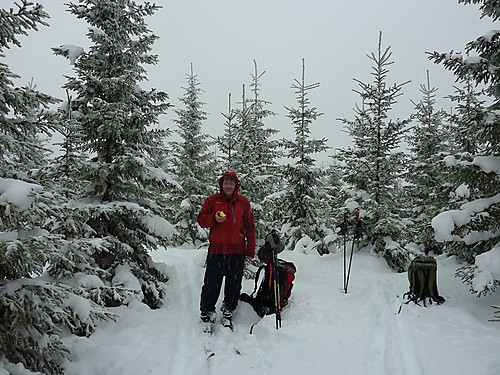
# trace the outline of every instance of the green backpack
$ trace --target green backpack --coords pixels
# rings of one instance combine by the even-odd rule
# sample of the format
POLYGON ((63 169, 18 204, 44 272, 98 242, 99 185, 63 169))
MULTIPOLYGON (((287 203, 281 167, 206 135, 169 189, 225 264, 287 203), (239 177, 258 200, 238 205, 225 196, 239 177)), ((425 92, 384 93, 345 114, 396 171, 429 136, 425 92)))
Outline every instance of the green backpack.
POLYGON ((437 285, 437 262, 433 257, 421 255, 412 260, 408 269, 408 278, 411 290, 403 295, 409 299, 408 303, 412 301, 417 304, 422 301, 425 307, 426 305, 426 300, 430 302, 435 301, 438 305, 444 303, 445 299, 439 295, 437 285))

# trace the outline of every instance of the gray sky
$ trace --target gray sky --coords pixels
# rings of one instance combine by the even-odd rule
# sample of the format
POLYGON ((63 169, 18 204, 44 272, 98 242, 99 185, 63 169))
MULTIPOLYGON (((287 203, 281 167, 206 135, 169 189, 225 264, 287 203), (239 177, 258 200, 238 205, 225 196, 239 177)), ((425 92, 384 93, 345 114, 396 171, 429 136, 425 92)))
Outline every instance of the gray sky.
MULTIPOLYGON (((454 75, 428 60, 426 51, 462 51, 466 43, 493 29, 493 23, 488 19, 481 20, 477 5, 461 5, 455 0, 298 0, 159 0, 155 3, 164 7, 146 21, 151 30, 160 37, 151 52, 159 55, 159 64, 148 68, 149 80, 143 87, 155 87, 168 93, 172 104, 180 106, 178 98, 183 95, 191 62, 204 92, 201 98, 209 115, 202 131, 217 135, 222 133, 224 120, 220 113, 228 110, 228 94, 232 93, 233 109, 241 102, 242 84, 246 85, 247 97, 250 92, 249 86, 254 69, 253 60, 257 61, 259 72, 266 72, 261 80, 261 98, 272 102, 268 108, 279 114, 270 120, 268 126, 281 130, 277 137, 294 138, 293 129, 283 106, 296 107, 295 95, 291 87, 295 79, 301 79, 303 57, 306 65, 306 84, 320 82, 320 87, 309 92, 310 103, 324 113, 311 127, 312 136, 329 138, 328 146, 337 148, 349 145, 350 141, 338 118, 354 118, 353 108, 360 98, 352 90, 358 88, 354 78, 370 83, 372 62, 365 56, 377 50, 379 30, 383 33, 383 48, 390 46, 393 60, 387 79, 389 85, 410 80, 394 108, 392 119, 407 117, 413 109, 411 101, 420 101, 419 85, 426 83, 426 70, 430 71, 431 85, 438 88, 439 105, 448 110, 451 102, 441 98, 453 92, 454 75)), ((63 75, 73 75, 69 61, 53 54, 50 48, 66 44, 89 47, 86 35, 87 25, 70 14, 60 0, 40 0, 51 17, 49 26, 22 38, 22 48, 13 47, 4 51, 11 70, 22 77, 18 84, 26 84, 32 77, 39 90, 63 99, 65 94, 61 87, 65 82, 63 75)), ((174 114, 171 110, 169 115, 162 117, 162 126, 174 129, 171 119, 174 114)), ((2 0, 2 6, 9 9, 15 0, 2 0)), ((327 161, 332 150, 316 159, 327 161)))

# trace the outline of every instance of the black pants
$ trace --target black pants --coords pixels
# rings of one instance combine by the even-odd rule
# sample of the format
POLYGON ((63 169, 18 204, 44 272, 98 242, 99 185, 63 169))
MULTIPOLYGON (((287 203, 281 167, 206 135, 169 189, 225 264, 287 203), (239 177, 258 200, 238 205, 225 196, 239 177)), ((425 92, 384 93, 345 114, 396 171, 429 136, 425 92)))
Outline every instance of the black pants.
POLYGON ((244 255, 232 255, 208 254, 203 286, 201 294, 200 310, 202 314, 215 311, 215 306, 219 297, 223 279, 225 276, 224 297, 223 302, 226 309, 233 311, 237 308, 240 293, 244 266, 244 255))

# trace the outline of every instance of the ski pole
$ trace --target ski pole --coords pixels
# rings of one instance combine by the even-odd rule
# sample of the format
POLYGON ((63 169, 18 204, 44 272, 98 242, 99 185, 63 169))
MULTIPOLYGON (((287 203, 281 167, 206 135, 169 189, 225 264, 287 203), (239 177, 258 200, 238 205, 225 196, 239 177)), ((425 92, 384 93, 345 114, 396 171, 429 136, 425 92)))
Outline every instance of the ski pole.
POLYGON ((276 328, 277 330, 281 325, 280 298, 279 278, 278 263, 276 249, 272 249, 273 259, 273 265, 272 269, 273 279, 274 301, 275 308, 276 328))
POLYGON ((357 211, 356 214, 356 225, 354 229, 354 233, 351 252, 350 257, 348 270, 346 283, 345 286, 345 294, 347 294, 349 280, 351 269, 353 255, 354 249, 355 241, 360 233, 361 233, 361 222, 359 216, 359 211, 357 211))
POLYGON ((346 288, 346 247, 347 219, 347 214, 344 214, 344 220, 342 226, 341 224, 341 229, 343 233, 344 252, 343 257, 344 266, 343 269, 344 272, 343 273, 344 278, 343 281, 343 285, 344 291, 346 288))
POLYGON ((275 268, 276 277, 274 281, 275 287, 275 303, 276 329, 277 329, 282 326, 281 325, 281 319, 280 302, 281 304, 280 297, 280 290, 278 280, 278 275, 277 265, 275 268))

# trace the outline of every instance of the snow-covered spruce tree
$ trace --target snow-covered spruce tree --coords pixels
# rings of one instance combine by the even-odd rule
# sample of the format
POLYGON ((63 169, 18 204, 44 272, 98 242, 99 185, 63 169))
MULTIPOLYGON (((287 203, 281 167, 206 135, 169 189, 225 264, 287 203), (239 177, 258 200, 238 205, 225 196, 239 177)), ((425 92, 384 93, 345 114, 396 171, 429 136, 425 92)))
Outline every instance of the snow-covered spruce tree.
POLYGON ((99 245, 93 235, 92 229, 87 226, 88 212, 81 210, 79 203, 75 204, 84 193, 89 181, 83 180, 78 173, 84 169, 88 158, 87 154, 79 152, 77 145, 81 145, 83 133, 78 118, 80 114, 72 109, 72 99, 68 92, 68 100, 58 110, 53 120, 58 124, 58 130, 63 137, 62 143, 58 143, 61 153, 44 167, 39 170, 36 176, 46 189, 50 189, 53 202, 51 213, 45 217, 44 227, 51 233, 60 237, 60 244, 57 252, 52 253, 48 260, 47 274, 53 278, 58 285, 66 285, 70 291, 69 304, 85 305, 88 310, 87 315, 72 314, 71 319, 65 323, 70 332, 82 336, 90 336, 94 331, 99 320, 115 319, 115 315, 106 309, 102 301, 109 294, 114 292, 111 287, 107 287, 100 281, 96 283, 97 277, 106 273, 97 267, 92 256, 94 248, 99 245))
MULTIPOLYGON (((470 263, 458 272, 463 281, 470 284, 472 293, 479 295, 494 291, 500 284, 500 280, 488 270, 488 257, 497 257, 500 252, 500 112, 500 76, 499 72, 500 60, 500 30, 495 29, 466 44, 464 53, 457 52, 443 53, 434 52, 430 54, 430 59, 443 65, 454 73, 458 81, 463 83, 467 86, 453 97, 458 107, 455 115, 452 119, 456 125, 455 133, 458 138, 468 135, 468 141, 462 149, 447 157, 444 162, 451 168, 446 178, 456 190, 447 211, 439 214, 432 221, 437 241, 446 242, 447 251, 470 263), (471 90, 471 82, 482 89, 481 97, 471 90)), ((459 4, 479 3, 483 17, 489 17, 494 21, 500 20, 500 3, 492 0, 459 0, 459 4)))
MULTIPOLYGON (((250 86, 252 95, 248 97, 243 93, 242 109, 237 112, 235 134, 235 147, 237 151, 233 159, 236 170, 241 174, 242 191, 252 202, 257 232, 257 238, 263 239, 271 228, 269 222, 272 217, 268 214, 272 211, 271 207, 264 208, 263 201, 279 187, 280 173, 276 158, 280 156, 278 148, 278 141, 270 139, 278 130, 265 127, 267 118, 276 114, 267 107, 272 103, 261 98, 261 80, 265 72, 259 74, 256 61, 254 59, 254 72, 251 76, 252 80, 250 86)), ((270 199, 265 203, 271 203, 270 199)))
POLYGON ((443 166, 439 163, 443 157, 443 153, 446 149, 445 121, 447 114, 444 110, 435 108, 437 88, 431 86, 428 70, 426 85, 420 84, 420 91, 423 97, 418 103, 414 103, 415 109, 412 131, 406 138, 409 148, 411 158, 404 179, 409 183, 405 190, 407 190, 410 213, 412 224, 408 229, 412 240, 422 247, 422 252, 433 252, 440 255, 443 251, 442 246, 435 241, 434 232, 431 226, 431 219, 440 212, 441 207, 446 203, 449 191, 445 185, 442 170, 443 166))
POLYGON ((346 219, 350 211, 343 205, 350 196, 344 191, 348 188, 342 180, 341 172, 342 168, 338 164, 336 154, 331 154, 331 161, 326 168, 324 174, 320 178, 320 183, 323 187, 324 195, 324 199, 318 211, 318 216, 329 218, 325 223, 325 228, 326 236, 323 241, 325 249, 331 249, 334 250, 343 244, 343 237, 340 231, 340 225, 344 219, 344 215, 346 215, 346 219))
POLYGON ((54 146, 59 148, 58 152, 58 156, 52 159, 40 173, 42 178, 49 182, 57 181, 56 187, 60 189, 59 193, 68 200, 77 198, 79 194, 83 194, 85 184, 81 183, 75 184, 74 182, 80 179, 79 172, 84 166, 85 162, 88 158, 88 154, 82 153, 78 147, 82 142, 82 129, 78 120, 79 113, 73 110, 73 101, 67 90, 67 100, 62 104, 53 117, 53 121, 58 124, 57 132, 62 136, 62 141, 54 144, 54 146))
POLYGON ((390 86, 387 83, 388 66, 392 64, 390 46, 382 51, 382 33, 379 33, 378 52, 367 56, 374 64, 372 74, 374 81, 370 83, 364 83, 356 79, 360 89, 354 91, 361 95, 362 107, 356 106, 355 120, 342 120, 353 139, 354 148, 340 151, 338 157, 342 161, 344 181, 353 189, 349 191, 350 196, 345 205, 354 209, 359 209, 364 226, 363 236, 360 243, 365 245, 372 244, 375 252, 383 254, 388 264, 400 272, 405 271, 409 258, 401 243, 402 235, 406 229, 401 212, 403 206, 398 198, 405 157, 403 153, 397 151, 409 120, 390 120, 389 113, 401 94, 402 87, 410 81, 390 86))
MULTIPOLYGON (((269 230, 268 220, 269 207, 264 212, 263 202, 277 185, 268 183, 279 174, 279 167, 275 160, 280 154, 278 150, 278 142, 270 139, 278 131, 271 128, 265 128, 265 119, 276 114, 266 107, 271 103, 261 98, 260 94, 261 78, 265 72, 259 74, 254 60, 255 73, 251 75, 253 80, 250 85, 253 96, 247 98, 244 84, 241 105, 241 109, 231 109, 231 94, 229 94, 229 112, 223 115, 226 120, 224 135, 218 138, 217 143, 223 154, 223 165, 225 169, 237 171, 242 183, 241 192, 251 200, 257 227, 257 238, 265 236, 264 231, 269 230)), ((268 200, 268 204, 273 203, 268 200)))
MULTIPOLYGON (((451 191, 447 202, 442 205, 442 211, 459 210, 465 203, 497 194, 498 190, 495 186, 498 182, 498 176, 492 172, 498 170, 483 162, 490 160, 494 164, 498 159, 498 155, 483 154, 485 145, 484 140, 477 136, 488 126, 486 123, 489 116, 484 97, 475 89, 469 78, 462 89, 457 87, 455 94, 451 96, 451 100, 456 103, 453 113, 450 117, 450 133, 455 141, 455 145, 448 156, 442 158, 441 164, 447 169, 446 182, 450 187, 451 191)), ((472 243, 467 244, 460 241, 451 241, 444 244, 448 252, 473 264, 475 256, 483 252, 470 251, 472 243)), ((477 228, 472 229, 465 226, 461 229, 467 233, 471 230, 476 232, 477 228)), ((478 246, 484 246, 480 242, 478 246)))
POLYGON ((303 58, 301 80, 296 80, 292 87, 295 91, 298 107, 285 107, 288 112, 287 117, 289 117, 294 127, 295 135, 295 140, 283 140, 286 157, 296 160, 294 164, 288 164, 285 169, 285 178, 288 185, 284 199, 284 204, 286 211, 284 219, 289 248, 294 249, 301 239, 306 247, 314 248, 322 255, 324 251, 322 240, 324 236, 321 223, 317 214, 317 209, 320 203, 320 171, 314 164, 313 154, 327 150, 327 138, 317 139, 312 139, 310 133, 310 126, 321 114, 316 107, 311 107, 308 95, 309 91, 318 87, 319 83, 305 84, 305 63, 303 58), (314 245, 310 246, 312 241, 314 245))
MULTIPOLYGON (((75 243, 80 244, 82 238, 94 238, 88 244, 89 263, 81 265, 82 272, 97 279, 87 280, 88 294, 95 302, 107 306, 115 306, 127 303, 132 299, 138 299, 155 309, 161 305, 167 275, 151 259, 148 251, 164 245, 173 232, 172 227, 164 217, 168 204, 161 195, 170 179, 161 169, 153 167, 153 160, 164 152, 163 139, 168 132, 152 128, 158 121, 158 116, 169 108, 167 93, 155 90, 144 90, 138 85, 147 78, 144 64, 155 64, 158 57, 149 53, 156 38, 147 27, 144 18, 153 15, 160 7, 149 3, 140 6, 133 0, 81 0, 78 4, 68 3, 69 11, 77 17, 86 21, 91 27, 87 35, 93 44, 88 52, 82 52, 74 62, 76 77, 67 77, 65 88, 76 94, 72 108, 79 113, 78 119, 81 129, 80 151, 92 156, 78 171, 80 179, 74 183, 85 183, 85 194, 72 202, 79 225, 73 226, 75 243)), ((68 47, 54 49, 56 54, 75 58, 68 47)), ((51 274, 61 277, 64 271, 54 267, 51 274)), ((83 275, 64 275, 75 278, 83 275)), ((69 246, 70 251, 80 246, 69 246)))
POLYGON ((235 170, 234 166, 234 162, 235 146, 236 142, 234 137, 236 124, 236 118, 238 114, 238 111, 232 108, 232 104, 231 93, 228 93, 228 113, 221 113, 225 120, 224 125, 224 135, 217 137, 216 142, 218 146, 222 153, 222 156, 218 159, 220 159, 221 169, 225 170, 235 170))
POLYGON ((249 126, 249 110, 246 97, 245 84, 242 84, 242 93, 241 108, 235 109, 234 112, 234 122, 231 122, 232 127, 225 133, 232 138, 232 142, 228 142, 231 146, 231 158, 229 164, 231 164, 232 169, 237 172, 241 182, 240 192, 246 194, 248 190, 243 182, 246 177, 246 175, 250 169, 250 163, 245 160, 245 155, 249 155, 251 152, 251 140, 246 132, 249 126))
MULTIPOLYGON (((63 374, 61 365, 68 352, 60 338, 61 330, 84 328, 92 317, 79 315, 74 307, 77 302, 67 286, 53 282, 44 272, 47 263, 57 255, 63 243, 61 236, 51 232, 50 224, 57 215, 60 201, 56 190, 45 184, 40 172, 44 152, 39 140, 42 133, 50 133, 58 129, 46 109, 57 100, 35 90, 33 85, 16 88, 11 80, 18 78, 5 63, 0 62, 0 348, 2 368, 12 368, 16 363, 16 373, 20 364, 26 369, 46 374, 63 374)), ((4 58, 3 50, 11 45, 21 46, 18 35, 27 35, 27 30, 37 30, 39 25, 48 25, 45 21, 48 17, 41 5, 22 1, 16 4, 17 9, 0 10, 0 58, 4 58)))
POLYGON ((212 142, 208 139, 208 135, 202 133, 202 122, 207 119, 207 114, 202 108, 204 104, 200 99, 201 92, 200 83, 191 66, 191 70, 187 77, 188 86, 184 88, 185 92, 180 100, 184 108, 176 110, 177 117, 174 121, 177 125, 177 132, 181 140, 170 143, 172 150, 169 162, 172 166, 171 173, 182 189, 174 189, 171 193, 172 202, 176 208, 173 220, 176 225, 176 234, 173 240, 178 244, 189 242, 194 244, 198 241, 206 241, 207 233, 197 224, 197 215, 204 200, 208 195, 213 193, 214 179, 215 156, 210 149, 212 142))
MULTIPOLYGON (((2 177, 21 177, 17 171, 31 168, 39 165, 44 158, 44 150, 39 139, 41 134, 49 134, 54 130, 47 121, 46 114, 40 110, 58 101, 43 93, 36 91, 34 85, 30 84, 23 87, 14 87, 13 80, 21 77, 12 72, 4 62, 0 62, 0 113, 1 117, 0 140, 0 165, 2 177)), ((44 20, 48 15, 40 4, 35 5, 23 0, 15 9, 8 10, 0 9, 0 31, 2 36, 0 40, 0 57, 3 61, 5 56, 3 51, 11 45, 21 47, 18 35, 27 35, 27 30, 38 30, 39 25, 48 25, 44 20)))

